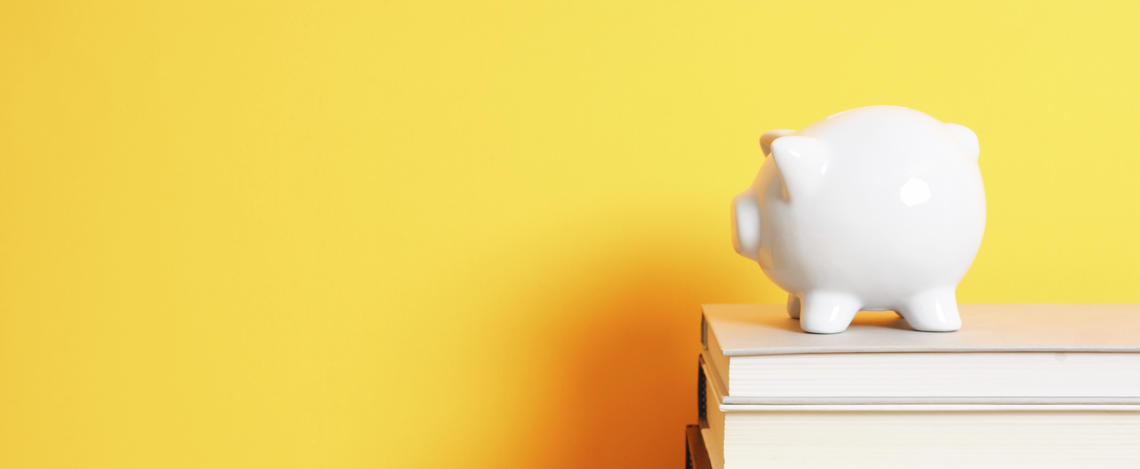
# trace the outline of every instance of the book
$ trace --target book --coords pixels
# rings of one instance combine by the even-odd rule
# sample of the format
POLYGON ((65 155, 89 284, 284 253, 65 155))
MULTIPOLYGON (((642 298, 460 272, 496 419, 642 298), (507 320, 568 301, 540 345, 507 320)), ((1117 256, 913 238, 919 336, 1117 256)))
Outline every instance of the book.
POLYGON ((703 438, 700 427, 696 425, 690 425, 686 427, 686 469, 712 469, 712 465, 703 438))
POLYGON ((758 405, 827 404, 1063 404, 1140 405, 1140 326, 1140 305, 1075 305, 960 305, 963 328, 958 332, 934 333, 913 331, 893 311, 861 312, 847 332, 834 335, 806 334, 780 305, 704 305, 701 332, 708 377, 725 391, 722 404, 758 405))
POLYGON ((705 390, 699 393, 700 430, 711 468, 736 469, 768 467, 791 468, 817 468, 821 467, 868 468, 1055 467, 1140 468, 1140 405, 1096 404, 724 404, 725 395, 714 380, 704 378, 710 368, 704 363, 697 380, 705 390))

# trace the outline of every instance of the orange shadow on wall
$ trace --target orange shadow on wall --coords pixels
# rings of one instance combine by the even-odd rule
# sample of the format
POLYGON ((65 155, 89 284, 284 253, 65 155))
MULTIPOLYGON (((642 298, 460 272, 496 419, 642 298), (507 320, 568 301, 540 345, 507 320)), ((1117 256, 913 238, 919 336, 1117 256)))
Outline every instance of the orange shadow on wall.
MULTIPOLYGON (((534 430, 548 433, 530 437, 544 443, 534 467, 567 468, 683 468, 685 424, 696 423, 696 382, 701 304, 732 300, 733 289, 722 271, 717 273, 706 251, 683 245, 649 247, 623 243, 605 255, 584 264, 591 275, 580 276, 577 282, 560 285, 559 297, 575 299, 565 306, 565 320, 547 333, 553 353, 549 367, 554 400, 539 406, 547 411, 535 416, 534 430)), ((777 302, 783 299, 765 298, 764 302, 777 302)))

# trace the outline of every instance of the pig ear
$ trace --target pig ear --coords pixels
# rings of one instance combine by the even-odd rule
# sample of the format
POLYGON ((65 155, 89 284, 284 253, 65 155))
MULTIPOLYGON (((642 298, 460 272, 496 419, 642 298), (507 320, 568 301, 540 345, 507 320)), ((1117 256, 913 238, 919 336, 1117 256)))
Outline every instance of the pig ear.
POLYGON ((760 137, 760 142, 764 155, 767 156, 771 155, 772 151, 771 146, 773 141, 774 141, 778 138, 786 136, 795 132, 794 130, 786 129, 778 129, 767 132, 760 137))
POLYGON ((980 151, 978 139, 975 133, 967 127, 958 124, 946 123, 946 127, 966 153, 968 157, 975 161, 978 159, 980 151))
POLYGON ((811 137, 790 135, 776 139, 771 144, 772 154, 791 200, 809 196, 817 190, 822 182, 828 167, 829 153, 824 142, 811 137))

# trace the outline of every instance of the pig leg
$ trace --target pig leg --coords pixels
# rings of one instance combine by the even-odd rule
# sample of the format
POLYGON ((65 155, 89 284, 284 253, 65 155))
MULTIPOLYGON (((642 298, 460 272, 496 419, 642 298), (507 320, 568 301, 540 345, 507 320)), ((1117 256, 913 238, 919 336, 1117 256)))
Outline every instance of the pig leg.
POLYGON ((846 330, 862 305, 860 300, 854 296, 846 293, 815 291, 817 292, 807 292, 802 300, 802 309, 800 319, 801 329, 810 333, 829 334, 841 332, 846 330))
POLYGON ((920 292, 906 301, 898 311, 912 328, 919 331, 944 332, 959 330, 961 323, 957 306, 954 287, 941 287, 920 292))
POLYGON ((801 302, 799 296, 793 294, 789 294, 787 301, 787 312, 789 316, 793 319, 797 320, 800 318, 801 310, 801 302))

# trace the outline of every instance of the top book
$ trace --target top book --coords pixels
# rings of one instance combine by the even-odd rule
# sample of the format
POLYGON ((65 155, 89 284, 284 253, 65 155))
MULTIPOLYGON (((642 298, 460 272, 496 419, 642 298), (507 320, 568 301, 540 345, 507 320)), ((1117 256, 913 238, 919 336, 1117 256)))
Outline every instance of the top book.
POLYGON ((1028 399, 1034 403, 1099 403, 1103 401, 1135 403, 1140 397, 1140 305, 979 304, 959 306, 964 328, 954 333, 914 332, 893 311, 861 312, 848 331, 837 335, 805 334, 779 305, 703 305, 702 338, 710 374, 726 392, 725 403, 800 403, 873 401, 894 402, 916 398, 942 402, 1003 402, 1013 399, 1028 399))

